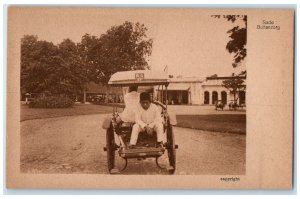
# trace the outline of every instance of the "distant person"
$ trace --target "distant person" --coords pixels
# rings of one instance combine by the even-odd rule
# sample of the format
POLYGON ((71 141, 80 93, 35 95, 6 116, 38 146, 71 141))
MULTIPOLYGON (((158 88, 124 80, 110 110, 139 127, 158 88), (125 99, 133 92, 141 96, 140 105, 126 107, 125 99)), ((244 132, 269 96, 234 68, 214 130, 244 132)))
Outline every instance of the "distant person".
POLYGON ((125 107, 124 111, 120 114, 120 119, 124 122, 129 122, 134 123, 135 121, 135 112, 136 112, 139 105, 140 97, 140 93, 137 92, 138 86, 131 86, 129 87, 129 91, 128 93, 124 95, 124 101, 125 107))
POLYGON ((138 136, 140 132, 145 132, 150 135, 152 135, 154 131, 156 132, 157 136, 157 145, 155 146, 162 147, 163 143, 164 130, 163 129, 163 122, 159 108, 155 105, 156 104, 151 103, 151 98, 149 93, 144 92, 140 94, 140 105, 138 106, 138 110, 135 115, 135 123, 132 129, 132 132, 130 140, 129 148, 134 148, 137 142, 138 136))

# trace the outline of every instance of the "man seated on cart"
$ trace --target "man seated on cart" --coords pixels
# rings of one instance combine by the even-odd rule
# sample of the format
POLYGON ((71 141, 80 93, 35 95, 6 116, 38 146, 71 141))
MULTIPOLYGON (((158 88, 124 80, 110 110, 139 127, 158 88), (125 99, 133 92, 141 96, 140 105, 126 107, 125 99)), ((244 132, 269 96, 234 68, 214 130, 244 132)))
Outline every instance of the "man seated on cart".
POLYGON ((132 132, 130 140, 129 148, 134 148, 137 142, 138 136, 140 132, 145 132, 150 135, 152 135, 155 131, 157 135, 157 145, 155 146, 162 147, 163 145, 163 137, 164 135, 163 122, 159 108, 155 105, 156 104, 151 103, 151 98, 149 93, 144 92, 140 94, 140 105, 139 105, 135 114, 135 124, 133 125, 132 132))

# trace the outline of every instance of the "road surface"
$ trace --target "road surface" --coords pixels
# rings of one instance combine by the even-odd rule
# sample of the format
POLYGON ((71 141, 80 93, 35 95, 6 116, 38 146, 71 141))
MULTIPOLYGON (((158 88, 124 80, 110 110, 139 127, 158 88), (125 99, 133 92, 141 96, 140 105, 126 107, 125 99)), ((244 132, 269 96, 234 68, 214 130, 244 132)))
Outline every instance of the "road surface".
MULTIPOLYGON (((105 132, 101 127, 102 121, 106 115, 102 114, 86 115, 29 120, 21 122, 21 171, 33 173, 96 173, 103 174, 107 173, 106 154, 103 150, 105 143, 105 132)), ((246 136, 238 134, 211 132, 175 127, 174 130, 176 142, 179 146, 177 153, 177 168, 175 174, 184 175, 240 175, 245 174, 246 154, 246 136)), ((159 169, 156 165, 154 159, 138 160, 129 160, 127 169, 121 174, 167 174, 164 170, 159 169)), ((166 156, 162 156, 160 163, 165 163, 167 160, 166 156)), ((121 167, 123 163, 119 157, 117 163, 121 167)))

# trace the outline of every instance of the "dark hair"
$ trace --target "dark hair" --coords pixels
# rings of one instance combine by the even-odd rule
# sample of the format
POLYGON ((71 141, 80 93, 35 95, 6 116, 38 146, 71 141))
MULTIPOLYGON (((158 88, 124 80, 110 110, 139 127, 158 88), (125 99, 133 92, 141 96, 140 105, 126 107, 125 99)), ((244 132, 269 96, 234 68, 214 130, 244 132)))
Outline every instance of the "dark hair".
POLYGON ((140 95, 140 101, 145 101, 146 100, 151 101, 151 99, 150 94, 146 92, 142 92, 140 95))

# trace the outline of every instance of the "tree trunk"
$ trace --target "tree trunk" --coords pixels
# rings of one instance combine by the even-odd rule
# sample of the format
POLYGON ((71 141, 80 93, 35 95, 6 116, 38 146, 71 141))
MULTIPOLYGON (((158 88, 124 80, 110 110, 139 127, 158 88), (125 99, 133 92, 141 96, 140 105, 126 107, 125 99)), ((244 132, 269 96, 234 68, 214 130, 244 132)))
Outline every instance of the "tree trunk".
POLYGON ((84 91, 83 94, 83 102, 85 105, 86 101, 86 91, 84 91))

